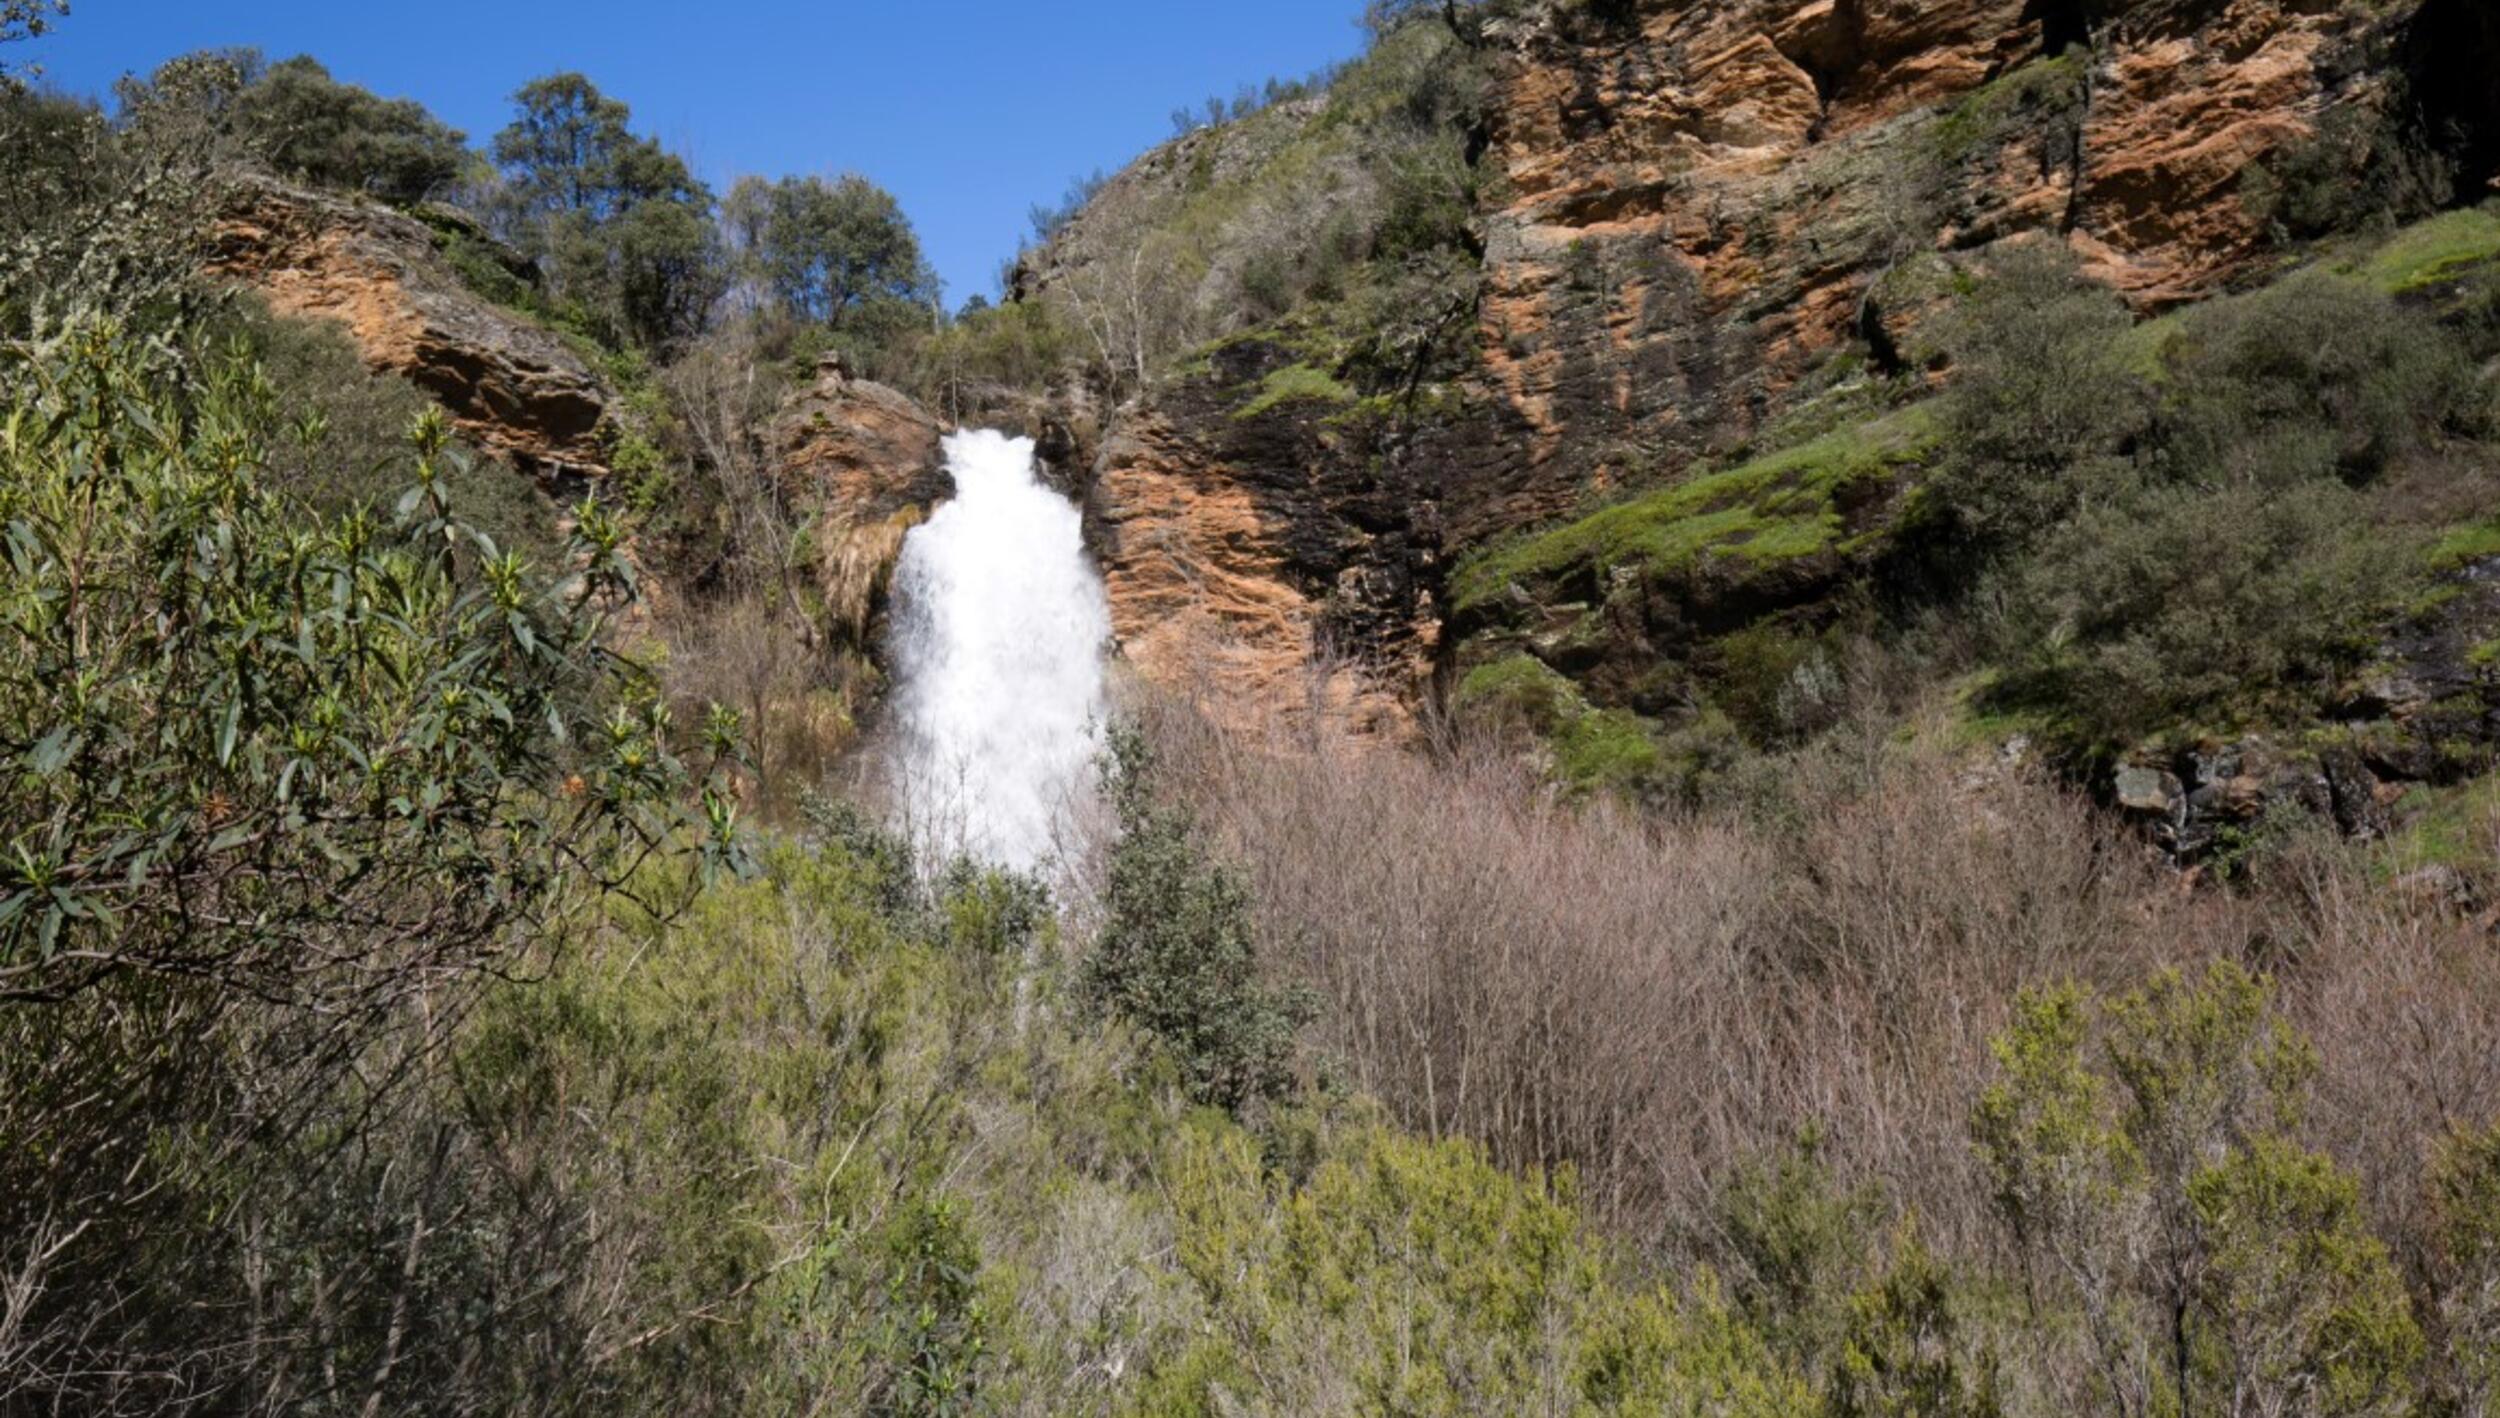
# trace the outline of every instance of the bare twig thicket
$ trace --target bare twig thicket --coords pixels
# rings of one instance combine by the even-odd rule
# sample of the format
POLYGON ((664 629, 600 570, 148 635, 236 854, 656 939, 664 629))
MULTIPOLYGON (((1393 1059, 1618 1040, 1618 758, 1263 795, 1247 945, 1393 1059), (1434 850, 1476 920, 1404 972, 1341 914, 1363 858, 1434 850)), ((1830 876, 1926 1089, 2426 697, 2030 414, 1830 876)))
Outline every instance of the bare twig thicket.
POLYGON ((2278 974, 2286 1007, 2323 1055, 2315 1139, 2361 1175, 2384 1228, 2414 1245, 2425 1147, 2500 1108, 2500 956, 2471 924, 2396 902, 2343 843, 2283 853, 2281 867, 2244 891, 2192 890, 2070 792, 2019 768, 1911 746, 1869 725, 1792 758, 1763 802, 1661 821, 1560 800, 1499 751, 1462 742, 1433 757, 1296 731, 1291 745, 1219 732, 1185 707, 1147 702, 1137 712, 1163 760, 1167 789, 1188 799, 1251 878, 1269 962, 1318 988, 1324 1002, 1312 1039, 1320 1053, 1419 1131, 1481 1139, 1508 1165, 1577 1168, 1591 1204, 1616 1224, 1711 1254, 1711 1196, 1738 1169, 1811 1136, 1837 1172, 1914 1201, 1929 1231, 1957 1247, 1988 1245, 1988 1197, 1970 1146, 1971 1105, 1991 1074, 1988 1046, 2021 989, 2060 982, 2125 989, 2167 964, 2237 956, 2278 974))

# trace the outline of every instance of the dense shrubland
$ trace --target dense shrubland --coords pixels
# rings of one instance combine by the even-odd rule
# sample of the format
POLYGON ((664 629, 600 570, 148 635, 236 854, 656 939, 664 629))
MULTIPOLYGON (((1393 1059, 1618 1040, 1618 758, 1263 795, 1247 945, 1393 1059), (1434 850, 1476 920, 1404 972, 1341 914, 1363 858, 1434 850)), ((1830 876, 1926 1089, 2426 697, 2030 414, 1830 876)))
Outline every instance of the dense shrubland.
MULTIPOLYGON (((35 393, 5 425, 11 654, 0 697, 18 827, 0 897, 6 1287, 0 1287, 0 1388, 9 1406, 99 1412, 799 1410, 885 1413, 1421 1409, 1643 1411, 1687 1391, 1780 1413, 1801 1390, 1710 1289, 1663 1288, 1588 1224, 1568 1177, 1514 1178, 1471 1145, 1402 1136, 1361 1099, 1303 1086, 1289 1069, 1293 1013, 1258 980, 1246 897, 1189 826, 1133 778, 1098 940, 1061 938, 1041 886, 963 865, 923 873, 902 842, 831 806, 795 835, 747 839, 676 763, 649 681, 598 633, 623 591, 612 522, 586 506, 560 585, 459 525, 440 477, 439 417, 420 419, 398 502, 329 517, 259 485, 280 419, 257 366, 217 363, 194 385, 101 330, 22 373, 35 393)), ((703 738, 728 754, 733 725, 716 718, 703 738)))
MULTIPOLYGON (((826 781, 827 656, 800 633, 806 518, 763 466, 757 430, 792 381, 828 352, 964 408, 1076 375, 1118 392, 1239 331, 1297 342, 1311 378, 1373 394, 1450 368, 1443 317, 1472 311, 1469 11, 1384 4, 1375 52, 1328 84, 1192 137, 1258 155, 1168 206, 1051 218, 1062 240, 1133 218, 1175 286, 1086 285, 948 319, 892 201, 857 179, 742 184, 723 205, 583 79, 533 84, 489 174, 431 121, 293 62, 201 57, 128 87, 120 112, 11 91, 0 124, 24 197, 0 211, 0 769, 0 1410, 101 1412, 1688 1413, 1697 1415, 2486 1414, 2500 1398, 2500 980, 2488 922, 2402 855, 2292 818, 2257 823, 2216 881, 2184 881, 1977 716, 2080 754, 2181 723, 2296 721, 2454 557, 2485 546, 2491 318, 2424 302, 2417 283, 2489 259, 2453 216, 2293 279, 2140 327, 2063 263, 2013 249, 1972 270, 1943 392, 1868 428, 1820 426, 1714 478, 1918 476, 1900 555, 1918 590, 1867 628, 1721 647, 1721 698, 1661 737, 1522 654, 1467 678, 1553 740, 1571 778, 1652 795, 1569 794, 1456 727, 1414 755, 1328 737, 1222 734, 1179 705, 1140 701, 1105 766, 1113 826, 1059 886, 935 858, 833 799, 742 829, 729 776, 783 810, 826 781), (445 233, 484 288, 584 342, 622 394, 618 494, 554 521, 331 335, 213 296, 189 272, 227 157, 255 153, 299 179, 419 204, 457 183, 535 278, 445 233), (626 518, 693 572, 662 649, 614 632, 633 599, 626 518)), ((1678 548, 1676 491, 1543 545, 1678 548)), ((2499 852, 2491 811, 2450 828, 2499 852)), ((1456 586, 1530 565, 1507 547, 1456 586)), ((0 5, 0 39, 47 8, 0 5)))
POLYGON ((2109 296, 2080 285, 2049 256, 2018 252, 1981 284, 1970 305, 1944 410, 1951 455, 1926 491, 1933 512, 1956 526, 1955 548, 1985 557, 1997 656, 2008 668, 2000 699, 2047 713, 2057 733, 2083 746, 2118 747, 2176 726, 2211 727, 2316 713, 2430 578, 2422 547, 2430 533, 2407 481, 2445 447, 2462 451, 2435 476, 2465 480, 2488 455, 2492 394, 2475 376, 2476 351, 2426 312, 2357 276, 2315 269, 2135 331, 2109 296))
POLYGON ((2454 1175, 2490 1146, 2500 1041, 2485 928, 2440 906, 2393 897, 2371 856, 2315 834, 2288 837, 2237 893, 2186 893, 2082 800, 2016 766, 1973 769, 1943 708, 1860 719, 1750 779, 1718 809, 1659 822, 1542 796, 1513 759, 1459 746, 1440 764, 1296 737, 1247 743, 1168 705, 1148 713, 1168 792, 1194 806, 1209 844, 1238 862, 1272 971, 1316 994, 1311 1066, 1377 1099, 1408 1128, 1481 1140, 1498 1163, 1576 1176, 1582 1204, 1668 1274, 1715 1281, 1760 1345, 1834 1413, 2215 1412, 2377 1413, 2483 1400, 2489 1341, 2443 1316, 2480 1311, 2490 1273, 2454 1175))

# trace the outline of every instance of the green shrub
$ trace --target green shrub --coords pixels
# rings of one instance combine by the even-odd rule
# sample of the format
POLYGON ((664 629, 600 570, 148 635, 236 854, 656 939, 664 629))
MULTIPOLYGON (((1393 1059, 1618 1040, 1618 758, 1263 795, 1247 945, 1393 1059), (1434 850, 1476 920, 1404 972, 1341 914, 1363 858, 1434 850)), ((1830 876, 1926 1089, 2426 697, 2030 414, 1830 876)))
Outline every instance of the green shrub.
POLYGON ((2300 1402, 2323 1414, 2402 1413, 2414 1405, 2412 1370, 2424 1347, 2404 1287, 2381 1242, 2369 1234, 2362 1217, 2358 1184, 2326 1158, 2272 1137, 2260 1137, 2236 1154, 2195 1174, 2187 1187, 2201 1241, 2195 1299, 2214 1331, 2214 1390, 2236 1394, 2261 1411, 2283 1411, 2300 1402))
POLYGON ((1874 1284, 1851 1297, 1839 1358, 1830 1387, 1830 1418, 2000 1418, 2003 1413, 1997 1353, 1974 1339, 1969 1303, 1948 1268, 1906 1228, 1894 1243, 1894 1258, 1874 1284))
POLYGON ((2500 1394, 2500 1122, 2487 1127, 2456 1132, 2436 1150, 2429 1173, 2436 1255, 2435 1285, 2450 1363, 2444 1382, 2459 1413, 2483 1412, 2500 1394))
POLYGON ((1809 1129, 1790 1150, 1748 1162, 1720 1187, 1711 1205, 1707 1232, 1724 1260, 1729 1292, 1753 1327, 1794 1365, 1808 1372, 1819 1368, 1837 1348, 1847 1323, 1850 1298, 1874 1263, 1883 1208, 1881 1195, 1871 1188, 1842 1185, 1822 1156, 1820 1135, 1809 1129))
POLYGON ((324 521, 258 485, 281 415, 257 366, 213 363, 198 386, 104 330, 21 373, 31 396, 0 417, 0 644, 0 801, 0 1235, 49 1237, 1 1360, 13 1388, 74 1411, 170 1411, 266 1383, 315 1344, 380 1388, 401 1354, 391 1315, 419 1285, 488 1296, 467 1230, 433 1238, 428 1222, 470 1205, 487 1174, 455 1169, 430 1137, 391 1129, 418 1066, 495 975, 534 968, 613 886, 638 875, 652 909, 665 909, 680 850, 729 866, 740 858, 731 809, 713 796, 695 834, 670 728, 639 674, 604 650, 605 627, 628 593, 620 529, 594 506, 577 513, 577 581, 557 590, 459 523, 444 482, 451 455, 439 414, 417 425, 396 512, 324 521))
MULTIPOLYGON (((261 368, 281 417, 277 434, 267 443, 261 483, 267 491, 300 504, 327 521, 362 509, 383 506, 404 490, 409 432, 434 405, 407 381, 370 370, 345 329, 327 321, 277 316, 255 299, 243 294, 225 316, 238 354, 261 368)), ((549 573, 562 566, 566 547, 557 531, 558 512, 528 477, 504 463, 465 448, 466 458, 438 469, 446 494, 469 524, 549 573)))
POLYGON ((2422 1339, 2390 1257, 2362 1224, 2354 1182, 2292 1139, 2315 1058, 2274 1011, 2271 982, 2218 962, 2196 979, 2171 971, 2098 1010, 2074 988, 2027 994, 1995 1046, 2000 1073, 1974 1109, 1974 1133, 2038 1304, 2072 1306, 2099 1357, 2102 1400, 2127 1413, 2264 1411, 2355 1415, 2409 1412, 2422 1339))
POLYGON ((2270 226, 2278 242, 2311 240, 2331 233, 2411 220, 2449 203, 2455 190, 2456 166, 2425 143, 2397 116, 2404 110, 2400 99, 2384 106, 2348 105, 2328 110, 2308 137, 2288 145, 2251 167, 2243 178, 2243 198, 2250 211, 2270 226))
POLYGON ((1123 835, 1111 855, 1101 931, 1083 965, 1082 990, 1095 1004, 1158 1040, 1176 1057, 1193 1098, 1236 1111, 1282 1096, 1290 1089, 1295 1035, 1309 1008, 1299 995, 1261 983, 1248 892, 1237 871, 1209 857, 1187 812, 1155 802, 1151 757, 1140 736, 1125 730, 1115 734, 1107 778, 1123 835))
POLYGON ((0 880, 0 960, 27 990, 94 970, 64 957, 167 970, 186 962, 282 994, 318 983, 306 940, 331 936, 345 919, 424 919, 435 950, 482 950, 540 909, 537 892, 575 880, 595 838, 563 835, 542 804, 573 778, 614 834, 637 839, 633 814, 668 804, 676 771, 648 717, 609 718, 615 668, 595 648, 605 612, 624 586, 620 533, 594 508, 580 518, 588 575, 569 599, 542 590, 515 555, 489 551, 452 517, 443 473, 451 461, 440 415, 418 424, 410 490, 391 528, 366 515, 327 526, 290 511, 254 481, 278 425, 265 374, 250 364, 224 366, 186 408, 133 353, 97 332, 69 360, 36 373, 44 395, 0 424, 0 519, 9 524, 12 591, 0 629, 13 646, 0 704, 5 740, 28 746, 30 772, 12 781, 13 862, 0 880), (210 881, 250 882, 251 909, 222 926, 173 908, 210 881))
POLYGON ((2167 347, 2159 437, 2168 477, 2280 487, 2331 476, 2356 485, 2376 479, 2402 456, 2437 438, 2465 407, 2474 387, 2473 365, 2440 326, 2358 279, 2308 272, 2247 296, 2219 300, 2191 311, 2167 347))
POLYGON ((1363 1126, 1335 1139, 1307 1182, 1296 1187, 1261 1171, 1255 1147, 1241 1134, 1182 1133, 1157 1169, 1176 1218, 1175 1263, 1205 1315, 1188 1348, 1151 1369, 1125 1412, 1202 1414, 1252 1412, 1474 1414, 1534 1412, 1758 1418, 1812 1411, 1809 1394, 1703 1280, 1690 1301, 1630 1284, 1577 1213, 1569 1178, 1508 1177, 1469 1142, 1433 1143, 1363 1126))
POLYGON ((2061 714, 2067 736, 2087 746, 2119 745, 2166 728, 2310 709, 2365 652, 2375 632, 2419 574, 2398 538, 2377 530, 2363 496, 2329 480, 2275 490, 2240 483, 2211 492, 2176 486, 2083 511, 2006 576, 1999 638, 2014 669, 2000 687, 2001 698, 2061 714))
POLYGON ((979 1386, 990 1324, 977 1285, 980 1257, 960 1207, 941 1200, 912 1206, 892 1225, 887 1241, 891 1268, 879 1306, 885 1328, 879 1338, 881 1369, 873 1379, 862 1411, 874 1418, 947 1418, 986 1411, 979 1386))
POLYGON ((2146 417, 2144 396, 2121 355, 2121 339, 2132 323, 2116 295, 2082 277, 2064 250, 2025 245, 2003 253, 1952 323, 1948 338, 1955 372, 1942 403, 1943 460, 1925 485, 1926 506, 1979 546, 1997 552, 2018 549, 2071 514, 2131 485, 2135 475, 2120 453, 2146 417))

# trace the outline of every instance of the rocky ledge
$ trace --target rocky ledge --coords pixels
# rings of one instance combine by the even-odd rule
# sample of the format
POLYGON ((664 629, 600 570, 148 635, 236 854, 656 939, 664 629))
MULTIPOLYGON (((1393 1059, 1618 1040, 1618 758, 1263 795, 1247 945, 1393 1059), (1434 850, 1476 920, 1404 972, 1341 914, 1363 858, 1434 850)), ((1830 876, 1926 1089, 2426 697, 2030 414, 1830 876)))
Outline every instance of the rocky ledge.
POLYGON ((281 315, 335 320, 349 331, 371 368, 403 377, 441 403, 467 437, 555 489, 607 473, 604 428, 611 395, 592 367, 551 331, 474 293, 440 249, 449 234, 463 234, 486 250, 482 233, 461 229, 468 219, 443 211, 444 230, 397 210, 262 179, 249 180, 217 232, 211 258, 212 268, 260 294, 281 315))
POLYGON ((839 360, 821 364, 814 380, 791 394, 766 432, 770 466, 794 505, 812 513, 813 545, 823 628, 836 641, 861 650, 870 649, 904 538, 951 489, 942 459, 942 423, 912 399, 884 385, 853 377, 839 360))

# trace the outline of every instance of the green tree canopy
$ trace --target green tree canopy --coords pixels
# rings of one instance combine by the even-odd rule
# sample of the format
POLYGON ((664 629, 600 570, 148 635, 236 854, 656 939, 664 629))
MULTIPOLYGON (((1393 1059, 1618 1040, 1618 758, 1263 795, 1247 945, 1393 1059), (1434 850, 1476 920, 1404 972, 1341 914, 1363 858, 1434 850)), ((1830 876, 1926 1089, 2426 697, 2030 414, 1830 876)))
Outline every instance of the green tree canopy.
POLYGON ((740 256, 741 274, 786 314, 803 321, 839 326, 860 309, 881 302, 924 304, 935 297, 938 283, 923 255, 916 233, 893 195, 859 175, 846 175, 831 181, 816 177, 791 177, 772 182, 752 177, 739 181, 723 207, 729 234, 740 256))
POLYGON ((579 73, 562 73, 531 82, 515 95, 516 119, 493 138, 492 155, 505 180, 497 214, 509 240, 539 259, 558 298, 577 302, 606 335, 643 347, 667 347, 697 332, 721 285, 712 194, 680 157, 630 130, 630 107, 605 95, 579 73))
POLYGON ((245 135, 278 170, 311 182, 358 191, 405 206, 436 196, 460 179, 469 160, 464 134, 440 122, 416 101, 384 99, 362 88, 336 81, 322 64, 308 56, 297 56, 267 68, 236 98, 237 115, 245 135))

